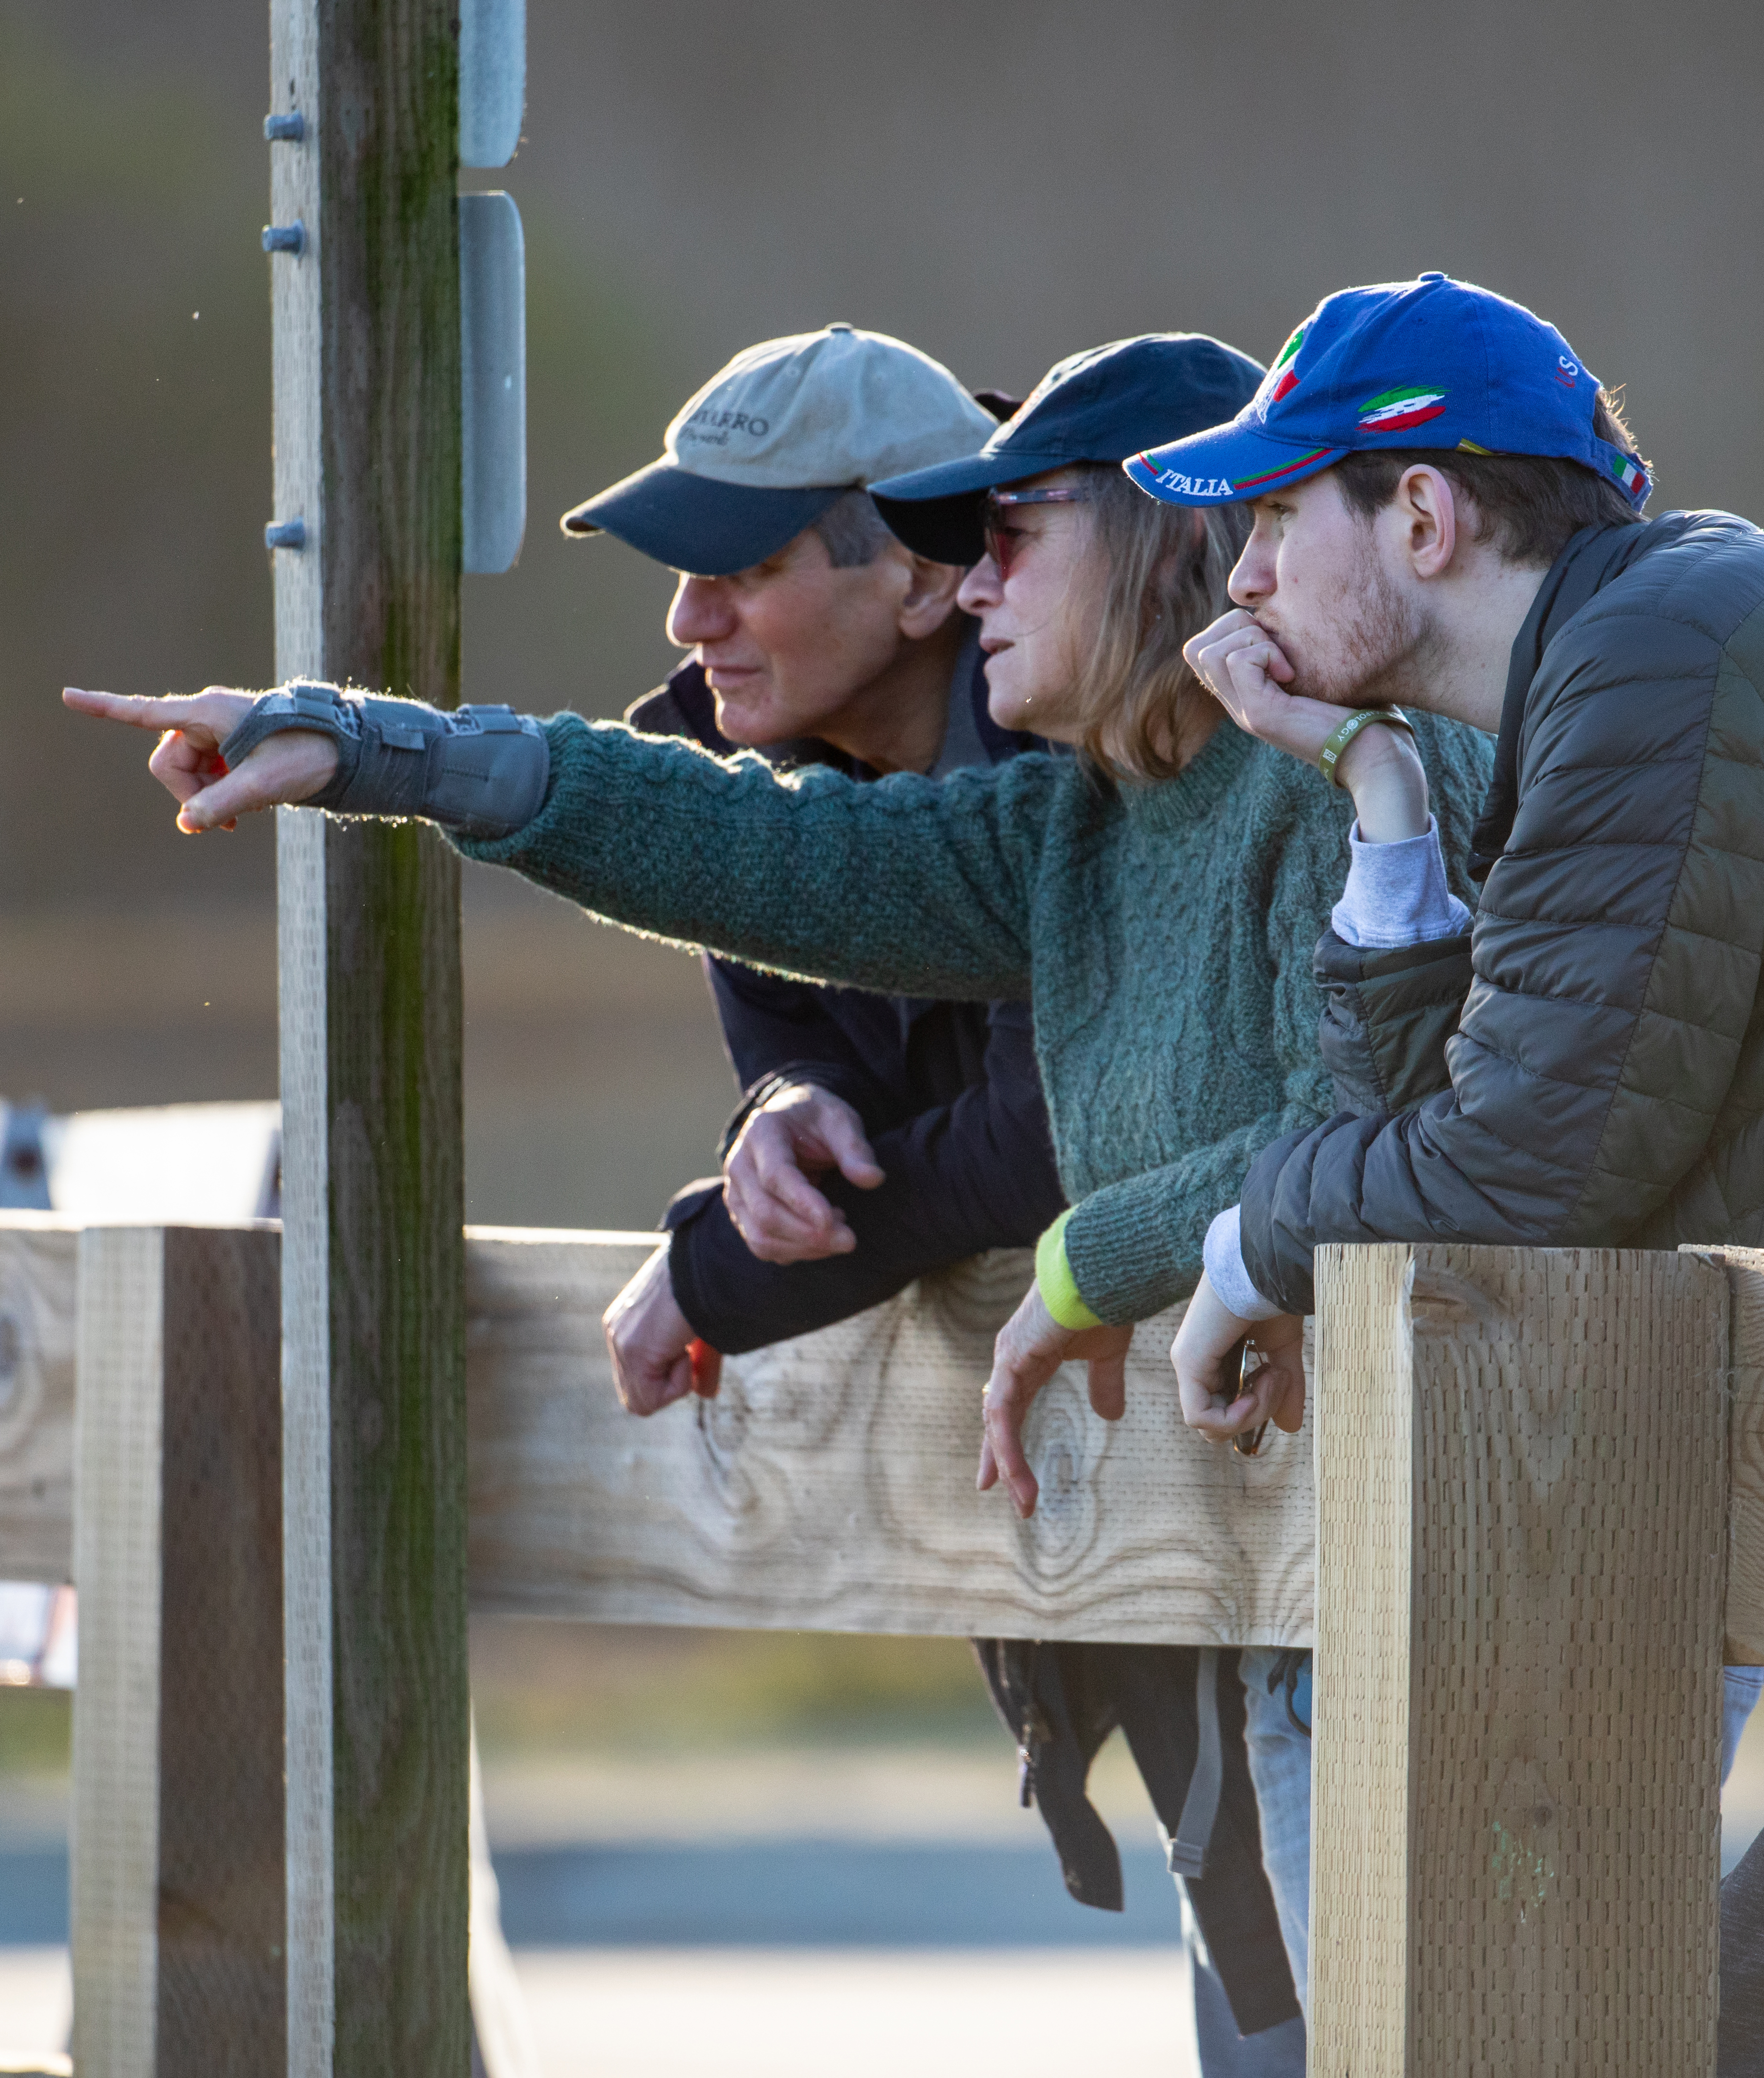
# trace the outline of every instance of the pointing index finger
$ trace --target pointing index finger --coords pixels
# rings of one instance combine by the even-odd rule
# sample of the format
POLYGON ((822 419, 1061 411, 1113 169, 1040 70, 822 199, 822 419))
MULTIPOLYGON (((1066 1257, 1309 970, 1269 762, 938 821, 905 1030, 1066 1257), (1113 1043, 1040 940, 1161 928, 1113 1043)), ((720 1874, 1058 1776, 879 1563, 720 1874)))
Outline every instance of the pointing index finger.
POLYGON ((178 727, 189 716, 189 702, 175 699, 157 699, 66 686, 61 694, 65 705, 77 711, 158 732, 178 727))

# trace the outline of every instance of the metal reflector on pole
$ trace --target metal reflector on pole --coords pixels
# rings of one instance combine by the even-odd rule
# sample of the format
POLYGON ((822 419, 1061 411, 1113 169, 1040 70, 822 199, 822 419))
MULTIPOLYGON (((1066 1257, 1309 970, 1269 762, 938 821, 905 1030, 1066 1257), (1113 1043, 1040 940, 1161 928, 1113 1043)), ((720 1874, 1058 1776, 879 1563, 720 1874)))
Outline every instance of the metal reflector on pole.
POLYGON ((463 568, 468 573, 491 575, 509 570, 519 554, 526 520, 526 433, 523 234, 518 210, 509 194, 494 192, 463 194, 459 200, 462 378, 463 568))
POLYGON ((519 145, 524 106, 526 42, 525 0, 461 0, 458 6, 460 69, 459 158, 464 167, 498 169, 510 163, 519 145))

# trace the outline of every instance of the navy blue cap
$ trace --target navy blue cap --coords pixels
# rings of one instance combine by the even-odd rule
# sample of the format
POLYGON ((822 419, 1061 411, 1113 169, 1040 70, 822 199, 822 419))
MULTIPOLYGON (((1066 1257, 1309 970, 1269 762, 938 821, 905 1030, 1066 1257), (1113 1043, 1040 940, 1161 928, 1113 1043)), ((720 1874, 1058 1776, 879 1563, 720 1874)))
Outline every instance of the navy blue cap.
POLYGON ((1135 455, 1124 465, 1140 488, 1163 502, 1203 507, 1257 497, 1324 470, 1351 452, 1408 447, 1572 460, 1614 480, 1639 510, 1652 486, 1640 458, 1598 436, 1592 429, 1599 383, 1556 329, 1524 307, 1487 290, 1430 272, 1416 281, 1345 290, 1328 297, 1292 335, 1255 397, 1231 421, 1135 455))
POLYGON ((1154 441, 1174 440, 1236 414, 1254 394, 1265 371, 1250 357, 1205 335, 1163 332, 1117 341, 1070 357, 1051 369, 1020 407, 971 457, 932 465, 871 485, 877 507, 892 531, 915 553, 946 562, 972 564, 984 553, 981 529, 983 493, 1077 462, 1118 463, 1154 441))

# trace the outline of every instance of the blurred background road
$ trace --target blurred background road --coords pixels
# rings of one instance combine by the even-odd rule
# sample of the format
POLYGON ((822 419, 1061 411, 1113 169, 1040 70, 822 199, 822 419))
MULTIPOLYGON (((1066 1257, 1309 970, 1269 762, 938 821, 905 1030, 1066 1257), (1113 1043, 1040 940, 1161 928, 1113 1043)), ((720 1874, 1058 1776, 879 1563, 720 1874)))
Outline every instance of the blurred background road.
MULTIPOLYGON (((528 140, 505 174, 528 230, 531 510, 526 550, 511 576, 465 580, 466 697, 613 716, 665 674, 668 575, 614 542, 565 543, 555 515, 657 453, 661 426, 693 386, 752 340, 840 319, 907 336, 974 383, 1025 390, 1058 355, 1149 328, 1209 329, 1266 357, 1328 290, 1441 267, 1539 307, 1627 401, 1661 486, 1654 503, 1764 511, 1758 15, 1742 0, 1537 6, 1524 0, 1212 10, 1162 0, 897 0, 869 8, 795 0, 530 0, 528 140)), ((55 1111, 276 1093, 271 832, 183 841, 132 744, 66 717, 55 696, 65 680, 146 693, 270 674, 269 381, 265 10, 225 0, 0 0, 0 1096, 55 1111)), ((553 2077, 692 2071, 993 2072, 1186 2070, 1174 1903, 1120 1755, 1104 1755, 1103 1796, 1128 1859, 1128 1911, 1117 1920, 1071 1905, 963 1650, 951 1643, 651 1634, 480 1624, 473 1669, 507 1920, 553 2077)), ((486 1223, 646 1228, 678 1185, 705 1169, 733 1091, 692 957, 607 932, 507 879, 472 871, 465 891, 467 1211, 486 1223)), ((0 2045, 56 2038, 65 1924, 65 1698, 0 1692, 0 2045)), ((1764 1754, 1755 1738, 1731 1802, 1730 1851, 1764 1816, 1764 1754)))
MULTIPOLYGON (((1176 1946, 1178 1911, 1136 1777, 1117 1737, 1092 1771, 1093 1796, 1123 1851, 1128 1908, 1119 1916, 1084 1909, 1066 1897, 1039 1816, 1015 1807, 1014 1757, 958 1642, 626 1629, 480 1620, 473 1659, 491 1842, 508 1935, 548 2078, 700 2078, 708 2056, 731 2078, 899 2077, 1067 2078, 1105 2052, 1113 2078, 1192 2078, 1190 1988, 1176 1946)), ((66 2028, 66 1696, 0 1691, 0 2050, 56 2047, 66 2028)), ((1726 1798, 1724 1868, 1764 1824, 1764 1723, 1754 1722, 1726 1798)))
MULTIPOLYGON (((1088 1910, 1067 1898, 1039 1815, 1016 1807, 1014 1751, 984 1702, 965 1647, 957 1642, 597 1629, 516 1621, 477 1625, 473 1649, 489 1827, 507 1934, 548 2078, 695 2078, 714 2047, 715 2068, 742 2078, 790 2078, 827 2071, 1063 2078, 1093 2056, 1100 2029, 1120 2078, 1187 2078, 1192 2068, 1187 1978, 1178 1951, 1178 1910, 1139 1784, 1117 1741, 1093 1775, 1095 1798, 1123 1850, 1128 1904, 1120 1916, 1088 1910)), ((60 2046, 67 2022, 65 1696, 0 1691, 0 2052, 60 2046)))

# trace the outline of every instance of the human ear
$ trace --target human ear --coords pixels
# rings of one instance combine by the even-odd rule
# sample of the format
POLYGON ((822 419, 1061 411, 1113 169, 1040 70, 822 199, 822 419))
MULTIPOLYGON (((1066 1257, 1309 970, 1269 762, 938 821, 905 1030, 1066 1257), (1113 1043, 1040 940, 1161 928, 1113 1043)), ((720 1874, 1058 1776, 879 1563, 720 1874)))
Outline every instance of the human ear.
POLYGON ((897 611, 898 624, 903 635, 909 639, 922 639, 937 632, 956 607, 957 595, 965 574, 961 566, 934 561, 915 555, 909 558, 907 589, 901 597, 897 611))
POLYGON ((1452 485, 1440 470, 1419 464, 1405 471, 1398 485, 1395 503, 1403 530, 1403 546, 1416 577, 1424 579, 1441 576, 1451 565, 1456 548, 1456 512, 1452 485))

